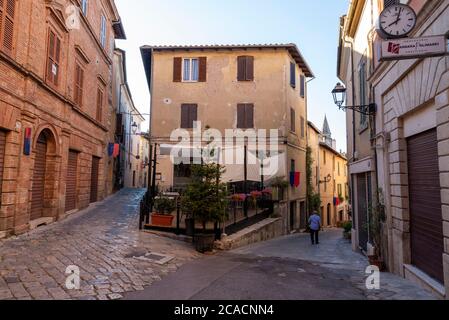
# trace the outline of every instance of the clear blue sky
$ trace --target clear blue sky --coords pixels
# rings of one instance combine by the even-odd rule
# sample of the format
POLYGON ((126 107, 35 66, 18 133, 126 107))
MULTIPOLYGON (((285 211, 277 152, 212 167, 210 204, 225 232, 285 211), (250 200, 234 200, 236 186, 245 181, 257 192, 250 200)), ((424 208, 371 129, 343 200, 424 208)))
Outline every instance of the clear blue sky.
POLYGON ((346 151, 346 139, 345 116, 343 112, 337 110, 330 92, 336 84, 336 62, 339 22, 339 17, 346 13, 349 1, 344 0, 190 0, 115 0, 121 16, 127 36, 127 41, 117 41, 117 46, 127 51, 127 62, 128 78, 135 104, 142 113, 148 113, 150 100, 139 49, 140 45, 230 44, 296 43, 317 78, 309 84, 309 119, 321 129, 325 113, 327 115, 333 136, 337 141, 337 148, 346 151))

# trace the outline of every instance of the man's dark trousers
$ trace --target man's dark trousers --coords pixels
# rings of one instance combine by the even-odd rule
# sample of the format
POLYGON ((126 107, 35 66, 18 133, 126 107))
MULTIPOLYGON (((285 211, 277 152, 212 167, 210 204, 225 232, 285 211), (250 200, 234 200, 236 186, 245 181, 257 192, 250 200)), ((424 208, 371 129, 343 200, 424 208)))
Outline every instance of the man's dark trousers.
POLYGON ((312 245, 317 244, 319 244, 319 230, 312 230, 310 231, 311 233, 311 237, 312 245))

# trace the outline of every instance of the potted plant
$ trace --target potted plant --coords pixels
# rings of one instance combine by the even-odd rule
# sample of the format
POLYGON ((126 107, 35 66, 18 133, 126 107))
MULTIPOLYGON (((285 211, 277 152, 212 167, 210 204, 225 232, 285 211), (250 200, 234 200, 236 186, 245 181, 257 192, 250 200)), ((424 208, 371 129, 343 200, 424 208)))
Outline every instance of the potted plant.
POLYGON ((152 225, 156 226, 167 227, 171 227, 173 222, 174 217, 172 213, 176 208, 176 201, 167 197, 161 196, 156 199, 154 205, 156 212, 152 213, 151 217, 152 225))
POLYGON ((347 222, 342 223, 342 227, 344 230, 343 235, 345 240, 351 240, 352 232, 352 223, 351 221, 347 221, 347 222))
POLYGON ((284 191, 287 187, 288 189, 289 184, 285 179, 285 178, 278 177, 276 178, 275 178, 271 185, 274 190, 273 195, 273 200, 278 201, 282 201, 284 198, 284 191))
POLYGON ((181 198, 181 205, 184 211, 188 212, 194 215, 195 219, 202 223, 202 232, 194 235, 194 241, 197 251, 204 253, 212 250, 215 240, 215 233, 207 233, 207 224, 222 222, 226 215, 227 196, 226 185, 220 182, 221 176, 223 173, 223 167, 216 164, 204 164, 202 165, 196 165, 192 166, 192 181, 187 187, 181 198))
POLYGON ((374 250, 374 254, 368 257, 370 264, 378 267, 382 271, 386 267, 382 258, 382 252, 381 248, 382 244, 382 222, 385 221, 385 208, 383 202, 382 190, 378 190, 377 197, 374 204, 369 207, 369 218, 370 216, 369 225, 369 229, 371 237, 373 242, 374 250))

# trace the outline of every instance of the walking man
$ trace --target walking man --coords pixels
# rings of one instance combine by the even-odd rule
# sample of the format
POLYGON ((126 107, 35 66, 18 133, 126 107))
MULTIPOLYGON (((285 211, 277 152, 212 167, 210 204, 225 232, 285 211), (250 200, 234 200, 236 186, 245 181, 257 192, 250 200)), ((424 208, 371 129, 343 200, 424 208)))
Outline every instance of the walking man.
POLYGON ((310 228, 312 245, 319 244, 319 232, 321 228, 321 217, 319 216, 317 211, 313 211, 313 213, 311 217, 310 215, 309 222, 309 226, 310 228))

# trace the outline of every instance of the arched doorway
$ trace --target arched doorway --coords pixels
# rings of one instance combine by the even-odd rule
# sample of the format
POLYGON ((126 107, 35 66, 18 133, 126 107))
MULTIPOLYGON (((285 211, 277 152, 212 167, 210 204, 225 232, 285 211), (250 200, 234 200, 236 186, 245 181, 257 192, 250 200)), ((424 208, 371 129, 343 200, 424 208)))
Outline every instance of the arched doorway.
POLYGON ((34 220, 42 218, 44 215, 45 184, 46 168, 47 148, 48 150, 47 141, 47 134, 43 131, 39 136, 36 143, 35 150, 35 159, 33 176, 32 189, 31 211, 31 215, 30 220, 34 220))

